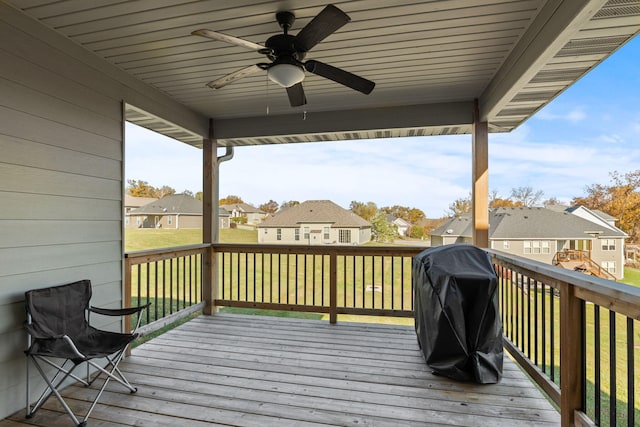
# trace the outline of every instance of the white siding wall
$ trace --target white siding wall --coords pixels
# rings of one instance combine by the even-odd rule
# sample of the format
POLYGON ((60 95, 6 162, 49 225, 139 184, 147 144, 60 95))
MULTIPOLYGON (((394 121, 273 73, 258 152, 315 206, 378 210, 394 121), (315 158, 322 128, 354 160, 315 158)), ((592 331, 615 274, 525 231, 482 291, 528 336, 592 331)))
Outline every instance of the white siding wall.
MULTIPOLYGON (((157 92, 126 80, 120 71, 90 56, 83 50, 28 19, 0 1, 0 165, 0 343, 0 419, 24 407, 25 335, 22 325, 25 319, 23 301, 25 290, 87 278, 94 284, 94 305, 120 307, 122 299, 122 244, 123 180, 122 101, 128 101, 155 113, 181 110, 157 92), (117 76, 123 76, 125 83, 117 83, 117 76)), ((101 325, 114 330, 120 328, 119 320, 101 325)), ((184 110, 181 115, 183 119, 189 115, 184 110)), ((172 117, 177 124, 181 118, 172 117)))

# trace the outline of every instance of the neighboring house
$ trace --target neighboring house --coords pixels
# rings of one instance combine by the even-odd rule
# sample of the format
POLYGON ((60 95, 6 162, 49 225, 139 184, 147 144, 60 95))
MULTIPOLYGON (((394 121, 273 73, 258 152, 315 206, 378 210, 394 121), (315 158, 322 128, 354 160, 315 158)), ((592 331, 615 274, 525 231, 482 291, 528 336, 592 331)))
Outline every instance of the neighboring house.
POLYGON ((404 237, 409 236, 409 233, 411 225, 410 223, 401 218, 396 217, 389 213, 386 217, 388 222, 396 226, 398 234, 399 235, 404 237))
MULTIPOLYGON (((581 206, 566 208, 500 208, 491 210, 489 216, 489 230, 490 248, 550 264, 554 264, 554 258, 559 251, 586 253, 592 261, 618 279, 622 279, 624 275, 625 256, 624 251, 624 241, 628 236, 621 230, 615 226, 615 218, 598 211, 593 211, 581 206)), ((431 245, 436 246, 457 243, 472 243, 471 216, 464 215, 450 219, 431 233, 431 245)))
POLYGON ((164 228, 173 229, 202 228, 203 210, 202 202, 191 196, 184 194, 174 194, 162 198, 147 204, 139 208, 131 210, 128 214, 129 219, 127 227, 132 228, 164 228))
POLYGON ((134 209, 136 209, 153 202, 158 200, 157 198, 147 197, 136 197, 129 195, 125 195, 124 204, 124 209, 125 227, 129 228, 130 224, 130 218, 128 214, 134 209))
POLYGON ((265 220, 262 224, 258 225, 258 243, 271 244, 328 244, 351 245, 362 244, 371 241, 371 224, 351 211, 343 208, 328 200, 310 200, 297 205, 283 209, 265 220))
POLYGON ((246 223, 250 225, 255 225, 259 224, 264 220, 267 213, 249 204, 245 203, 237 203, 235 204, 230 204, 220 205, 220 208, 224 208, 230 215, 232 219, 238 217, 242 217, 246 218, 246 223))
POLYGON ((218 214, 219 218, 220 228, 230 228, 230 222, 231 214, 225 209, 221 207, 219 207, 218 214))

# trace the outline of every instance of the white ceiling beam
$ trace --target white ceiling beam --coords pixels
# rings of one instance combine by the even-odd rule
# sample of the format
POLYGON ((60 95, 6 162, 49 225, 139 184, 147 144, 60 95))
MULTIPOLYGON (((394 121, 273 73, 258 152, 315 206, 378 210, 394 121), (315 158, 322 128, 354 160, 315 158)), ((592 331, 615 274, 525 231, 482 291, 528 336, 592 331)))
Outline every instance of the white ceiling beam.
POLYGON ((481 96, 479 103, 481 121, 491 121, 508 103, 573 36, 603 7, 607 0, 582 0, 578 1, 570 0, 557 1, 553 0, 546 3, 531 25, 496 74, 481 96))
POLYGON ((215 138, 220 139, 254 138, 285 135, 297 135, 320 134, 343 132, 371 131, 383 129, 394 129, 447 126, 471 125, 473 113, 473 101, 367 109, 315 112, 306 114, 302 111, 298 111, 292 114, 228 119, 214 119, 215 138))

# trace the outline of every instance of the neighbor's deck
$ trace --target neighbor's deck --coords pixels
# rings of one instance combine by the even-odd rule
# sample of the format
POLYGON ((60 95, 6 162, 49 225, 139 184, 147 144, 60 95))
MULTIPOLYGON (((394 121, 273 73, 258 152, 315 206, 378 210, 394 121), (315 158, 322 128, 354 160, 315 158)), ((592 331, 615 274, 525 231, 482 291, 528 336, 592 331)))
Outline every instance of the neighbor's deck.
MULTIPOLYGON (((412 327, 369 324, 340 323, 332 325, 322 321, 220 314, 212 317, 199 317, 134 349, 132 356, 121 365, 130 380, 138 386, 139 392, 133 396, 116 384, 109 387, 89 421, 90 426, 139 425, 194 427, 220 425, 284 426, 327 425, 354 426, 380 425, 515 426, 559 426, 560 416, 512 361, 506 357, 503 380, 497 385, 464 384, 432 375, 424 362, 412 327)), ((30 425, 53 427, 72 425, 53 398, 32 420, 25 420, 23 411, 0 422, 0 427, 30 425)), ((80 387, 69 387, 64 395, 72 397, 73 407, 85 407, 88 390, 80 387)))

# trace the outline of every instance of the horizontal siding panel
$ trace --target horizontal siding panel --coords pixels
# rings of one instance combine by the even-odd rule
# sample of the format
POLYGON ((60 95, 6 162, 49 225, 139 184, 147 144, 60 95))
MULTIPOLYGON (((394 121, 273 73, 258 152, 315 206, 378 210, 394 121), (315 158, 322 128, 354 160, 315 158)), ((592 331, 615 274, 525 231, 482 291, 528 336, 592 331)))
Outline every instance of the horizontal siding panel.
POLYGON ((121 161, 75 151, 50 145, 5 135, 0 135, 0 152, 3 153, 2 158, 3 163, 27 166, 56 171, 85 175, 114 180, 121 180, 121 161), (64 163, 59 159, 65 159, 64 163))
POLYGON ((22 372, 24 372, 24 351, 26 347, 26 334, 22 327, 12 331, 0 334, 0 339, 3 344, 0 348, 0 363, 7 362, 13 360, 19 360, 19 358, 23 358, 23 364, 21 368, 22 372))
POLYGON ((120 141, 101 136, 60 123, 38 117, 0 105, 0 134, 6 135, 57 146, 77 151, 122 161, 122 147, 120 141))
POLYGON ((7 333, 11 333, 18 329, 23 330, 23 325, 26 318, 25 311, 25 307, 23 301, 19 301, 4 305, 0 305, 0 337, 7 333))
POLYGON ((120 221, 44 221, 22 220, 5 220, 0 222, 0 236, 4 236, 0 242, 0 248, 39 246, 47 246, 55 244, 68 244, 94 242, 100 242, 119 241, 119 234, 122 226, 120 221))
POLYGON ((73 196, 100 199, 120 200, 122 192, 121 181, 112 180, 68 173, 0 163, 0 191, 33 193, 40 194, 73 196))
MULTIPOLYGON (((62 268, 55 266, 49 270, 45 270, 29 274, 25 274, 12 276, 0 276, 0 288, 3 292, 0 295, 0 306, 24 301, 24 292, 27 290, 60 285, 83 279, 87 279, 91 280, 93 284, 112 283, 120 283, 122 271, 122 260, 118 259, 113 261, 96 264, 69 266, 62 268)), ((111 304, 115 298, 120 298, 120 290, 117 295, 107 296, 100 294, 96 296, 96 305, 102 304, 101 298, 106 296, 105 304, 111 304)), ((118 290, 120 285, 117 285, 118 290)))
POLYGON ((116 67, 101 60, 79 46, 69 43, 68 39, 46 29, 36 22, 0 2, 0 49, 46 68, 51 72, 92 89, 104 96, 118 102, 124 101, 150 112, 160 117, 164 117, 185 128, 204 136, 208 134, 208 122, 207 118, 192 111, 171 99, 161 92, 128 75, 116 67))
POLYGON ((78 266, 106 263, 121 260, 121 242, 101 242, 97 243, 87 243, 63 245, 17 248, 0 249, 0 271, 6 276, 35 273, 47 270, 63 269, 78 266))
POLYGON ((121 117, 121 111, 120 102, 104 95, 94 89, 81 84, 52 72, 45 68, 0 49, 0 61, 3 65, 0 69, 0 78, 5 78, 19 84, 27 86, 34 90, 68 102, 75 105, 83 105, 86 110, 112 120, 119 121, 121 117))
POLYGON ((109 221, 120 219, 122 215, 122 205, 120 200, 89 199, 72 196, 62 196, 4 192, 0 190, 0 218, 11 220, 67 220, 90 221, 109 221))
MULTIPOLYGON (((65 101, 5 79, 0 79, 0 105, 20 111, 27 112, 32 115, 56 122, 64 123, 69 126, 84 130, 90 133, 99 135, 116 140, 120 139, 122 134, 119 120, 108 118, 88 110, 82 106, 65 101)), ((112 100, 112 105, 121 110, 120 103, 112 100)), ((93 99, 87 99, 83 102, 90 105, 93 99)))

